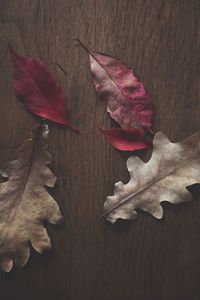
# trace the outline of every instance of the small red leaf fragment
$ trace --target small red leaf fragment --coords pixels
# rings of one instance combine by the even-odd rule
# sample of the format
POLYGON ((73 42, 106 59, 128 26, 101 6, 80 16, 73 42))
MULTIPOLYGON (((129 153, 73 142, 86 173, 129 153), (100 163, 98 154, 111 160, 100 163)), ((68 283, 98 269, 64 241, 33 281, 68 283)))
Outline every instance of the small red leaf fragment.
POLYGON ((48 70, 45 64, 41 60, 28 57, 24 57, 20 55, 11 47, 10 52, 12 60, 14 72, 13 71, 14 80, 14 84, 15 92, 17 96, 22 102, 27 110, 36 115, 40 117, 71 128, 78 132, 78 130, 71 126, 70 121, 66 118, 64 106, 64 96, 62 91, 55 81, 52 75, 48 70))
POLYGON ((145 137, 144 133, 140 130, 135 128, 129 129, 125 128, 121 128, 105 129, 100 128, 100 130, 111 145, 115 147, 116 149, 124 151, 133 151, 138 150, 145 149, 150 147, 150 144, 145 137))

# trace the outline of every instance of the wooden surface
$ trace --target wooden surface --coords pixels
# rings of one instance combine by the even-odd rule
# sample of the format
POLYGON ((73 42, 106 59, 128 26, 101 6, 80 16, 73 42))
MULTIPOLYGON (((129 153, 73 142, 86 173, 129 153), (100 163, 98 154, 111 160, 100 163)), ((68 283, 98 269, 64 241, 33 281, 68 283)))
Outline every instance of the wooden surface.
POLYGON ((13 93, 11 63, 6 49, 9 41, 20 53, 40 58, 46 62, 66 95, 66 106, 71 112, 71 118, 81 129, 81 136, 53 125, 49 139, 49 149, 54 158, 51 168, 58 178, 53 194, 59 203, 65 220, 63 225, 56 227, 47 225, 54 247, 49 254, 39 255, 32 251, 31 258, 25 269, 15 269, 9 274, 0 274, 0 300, 7 300, 135 300, 200 300, 200 203, 198 197, 191 203, 175 207, 171 205, 164 205, 165 217, 159 222, 149 215, 141 212, 137 221, 120 222, 115 225, 99 220, 105 198, 113 193, 113 183, 120 180, 126 182, 128 178, 125 166, 125 155, 114 150, 105 140, 98 130, 98 126, 110 128, 111 122, 106 112, 106 104, 98 99, 92 83, 87 55, 73 39, 78 38, 88 47, 120 58, 131 67, 143 82, 154 100, 155 112, 154 128, 165 132, 174 142, 200 129, 200 87, 199 66, 200 32, 200 1, 190 0, 31 0, 0 0, 0 158, 1 162, 14 156, 14 147, 20 145, 31 129, 39 122, 26 112, 13 93), (61 65, 65 74, 57 65, 61 65))

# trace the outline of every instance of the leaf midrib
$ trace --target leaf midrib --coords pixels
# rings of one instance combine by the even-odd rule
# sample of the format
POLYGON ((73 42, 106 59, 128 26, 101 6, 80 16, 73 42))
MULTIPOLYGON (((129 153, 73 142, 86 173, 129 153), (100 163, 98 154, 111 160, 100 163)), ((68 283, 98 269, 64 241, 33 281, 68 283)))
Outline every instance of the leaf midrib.
MULTIPOLYGON (((22 185, 20 194, 18 198, 19 199, 14 214, 12 218, 8 224, 7 227, 8 227, 6 233, 2 242, 0 246, 3 246, 9 233, 11 226, 11 225, 14 221, 15 218, 17 214, 17 212, 23 199, 23 195, 27 185, 29 178, 29 176, 31 172, 32 165, 35 149, 37 142, 37 140, 41 127, 40 125, 36 130, 37 130, 34 136, 34 139, 32 143, 32 148, 31 150, 29 164, 27 169, 26 176, 24 182, 24 184, 22 185)), ((24 145, 23 143, 23 145, 22 148, 24 145)))

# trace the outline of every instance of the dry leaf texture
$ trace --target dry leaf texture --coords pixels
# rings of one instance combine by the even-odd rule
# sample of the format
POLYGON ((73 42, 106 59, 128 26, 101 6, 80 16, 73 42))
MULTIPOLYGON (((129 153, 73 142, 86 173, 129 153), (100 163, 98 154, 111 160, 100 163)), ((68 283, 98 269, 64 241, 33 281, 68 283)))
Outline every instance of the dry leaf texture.
POLYGON ((51 242, 46 230, 43 225, 43 221, 46 220, 51 223, 55 224, 61 221, 62 217, 58 206, 54 199, 48 193, 44 186, 53 187, 55 183, 56 178, 47 166, 51 161, 51 157, 47 150, 47 145, 46 141, 48 133, 48 125, 43 125, 34 129, 30 138, 26 140, 22 146, 18 151, 16 160, 10 161, 4 164, 0 171, 1 176, 9 178, 8 180, 0 184, 0 268, 8 273, 13 268, 13 262, 16 266, 23 267, 27 262, 30 255, 30 250, 29 241, 37 252, 42 253, 43 251, 51 248, 51 242))
POLYGON ((112 224, 118 219, 135 219, 137 216, 137 208, 147 212, 148 212, 158 219, 163 218, 163 210, 160 204, 161 202, 166 201, 176 204, 183 202, 192 200, 192 196, 186 187, 200 182, 200 133, 195 134, 178 143, 171 143, 163 133, 160 132, 155 135, 153 142, 153 151, 151 159, 146 164, 136 156, 131 156, 127 161, 127 167, 130 174, 130 181, 126 184, 119 182, 115 184, 114 195, 108 197, 104 205, 104 215, 112 224))
POLYGON ((108 101, 107 110, 115 121, 123 128, 138 128, 142 130, 146 129, 150 131, 152 124, 152 117, 153 113, 152 106, 152 100, 145 89, 143 84, 137 79, 130 68, 118 59, 105 54, 89 51, 91 70, 97 92, 100 96, 108 101))

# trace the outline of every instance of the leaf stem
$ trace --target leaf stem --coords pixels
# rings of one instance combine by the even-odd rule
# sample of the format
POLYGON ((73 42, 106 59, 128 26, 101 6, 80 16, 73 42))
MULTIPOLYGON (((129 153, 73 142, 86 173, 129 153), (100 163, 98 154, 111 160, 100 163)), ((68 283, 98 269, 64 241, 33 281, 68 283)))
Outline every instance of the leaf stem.
POLYGON ((78 42, 83 49, 88 53, 91 54, 91 53, 87 47, 78 39, 76 38, 77 39, 73 39, 78 42))

